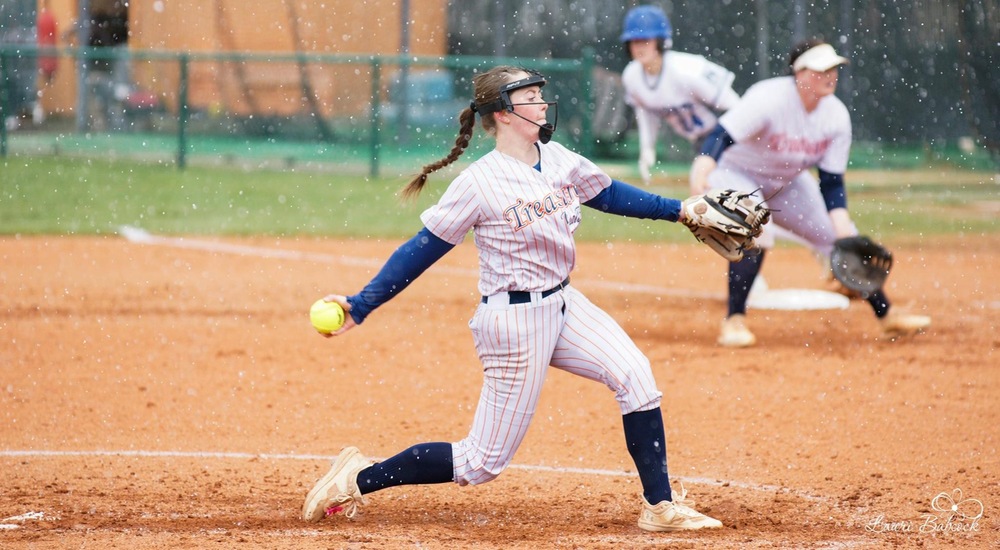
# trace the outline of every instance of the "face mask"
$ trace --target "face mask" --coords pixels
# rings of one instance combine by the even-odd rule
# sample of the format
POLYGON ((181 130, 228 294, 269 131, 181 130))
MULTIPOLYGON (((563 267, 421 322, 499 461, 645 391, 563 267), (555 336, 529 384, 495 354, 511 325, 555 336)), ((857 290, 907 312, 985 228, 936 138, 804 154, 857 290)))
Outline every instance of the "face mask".
POLYGON ((547 81, 540 75, 534 72, 529 77, 508 83, 500 89, 500 100, 480 107, 476 107, 474 101, 472 105, 473 110, 477 111, 482 115, 498 112, 504 110, 539 127, 539 141, 544 144, 550 141, 558 121, 558 107, 557 102, 524 103, 516 104, 511 102, 510 93, 518 89, 533 86, 543 87, 547 81), (535 105, 545 103, 552 108, 554 115, 552 123, 539 124, 524 117, 514 111, 515 105, 535 105))

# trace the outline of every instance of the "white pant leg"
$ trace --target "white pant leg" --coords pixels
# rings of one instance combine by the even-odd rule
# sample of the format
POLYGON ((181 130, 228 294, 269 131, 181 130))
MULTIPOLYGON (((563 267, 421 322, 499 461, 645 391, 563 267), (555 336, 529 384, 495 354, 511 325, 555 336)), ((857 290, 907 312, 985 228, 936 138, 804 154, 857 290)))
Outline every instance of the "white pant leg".
POLYGON ((817 253, 827 258, 832 250, 836 235, 817 180, 810 171, 804 171, 797 176, 785 189, 770 201, 773 222, 805 241, 817 253))
POLYGON ((648 410, 659 406, 662 394, 657 388, 648 358, 640 351, 633 341, 610 315, 595 305, 575 288, 570 287, 562 293, 566 302, 566 320, 552 358, 552 366, 603 384, 613 391, 623 415, 642 410, 648 410))
POLYGON ((534 415, 545 378, 564 320, 561 292, 535 303, 496 306, 481 303, 469 324, 484 371, 484 381, 473 423, 467 438, 453 444, 454 480, 460 485, 485 483, 495 478, 508 467, 524 437, 534 415))

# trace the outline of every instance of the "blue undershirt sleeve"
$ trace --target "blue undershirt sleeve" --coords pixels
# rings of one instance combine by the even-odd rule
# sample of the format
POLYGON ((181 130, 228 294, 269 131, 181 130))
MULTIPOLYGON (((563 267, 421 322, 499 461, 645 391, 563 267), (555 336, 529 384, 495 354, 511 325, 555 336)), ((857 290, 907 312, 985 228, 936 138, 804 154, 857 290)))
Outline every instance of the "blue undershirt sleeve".
POLYGON ((681 201, 650 193, 618 180, 612 180, 611 185, 606 188, 593 198, 582 204, 595 209, 607 213, 636 218, 662 220, 676 222, 680 215, 681 201))
POLYGON ((838 208, 847 208, 846 192, 843 174, 828 173, 819 168, 819 187, 828 211, 838 208))
POLYGON ((736 143, 721 124, 717 124, 713 130, 706 136, 701 148, 700 154, 707 155, 718 161, 725 149, 736 143))
POLYGON ((377 308, 397 295, 426 270, 455 246, 437 237, 425 227, 393 253, 379 272, 358 294, 346 298, 351 307, 349 314, 357 324, 361 324, 368 315, 377 308))

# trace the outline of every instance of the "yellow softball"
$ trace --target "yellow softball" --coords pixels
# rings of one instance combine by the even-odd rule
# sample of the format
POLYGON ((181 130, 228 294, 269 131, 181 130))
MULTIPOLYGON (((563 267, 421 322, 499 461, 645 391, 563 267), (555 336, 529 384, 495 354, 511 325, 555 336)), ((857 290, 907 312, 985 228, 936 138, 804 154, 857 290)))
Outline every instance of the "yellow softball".
POLYGON ((310 308, 310 319, 312 324, 319 333, 328 334, 336 331, 340 329, 344 323, 345 319, 345 312, 341 306, 335 302, 327 302, 322 299, 318 299, 310 308))

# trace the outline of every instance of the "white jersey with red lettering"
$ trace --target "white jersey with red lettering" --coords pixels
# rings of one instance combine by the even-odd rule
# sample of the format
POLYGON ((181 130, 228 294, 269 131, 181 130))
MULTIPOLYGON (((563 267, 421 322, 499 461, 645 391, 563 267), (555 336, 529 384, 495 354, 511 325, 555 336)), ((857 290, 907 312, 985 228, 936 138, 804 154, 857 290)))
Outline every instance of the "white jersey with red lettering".
POLYGON ((708 181, 712 189, 733 189, 766 198, 772 212, 771 220, 756 243, 762 248, 772 248, 779 226, 806 241, 813 249, 822 254, 829 254, 836 236, 817 181, 810 168, 818 167, 830 173, 843 174, 847 166, 852 133, 849 113, 843 103, 833 95, 823 98, 812 112, 806 111, 798 94, 794 78, 789 76, 764 80, 748 89, 739 104, 720 117, 720 122, 736 143, 725 149, 715 170, 710 173, 708 181))
POLYGON ((660 74, 654 77, 646 74, 640 62, 632 60, 622 72, 622 81, 625 91, 625 101, 635 108, 641 143, 655 143, 661 121, 665 120, 677 134, 693 142, 705 135, 715 127, 717 120, 716 111, 726 111, 739 100, 739 96, 731 87, 734 80, 733 73, 699 55, 667 50, 664 54, 660 74))
POLYGON ((541 171, 520 161, 494 150, 472 163, 454 180, 438 202, 422 214, 421 218, 426 228, 446 242, 458 245, 472 229, 479 254, 480 276, 479 289, 481 294, 488 296, 504 291, 539 291, 554 287, 567 278, 575 265, 576 253, 573 234, 581 220, 581 203, 593 198, 611 183, 611 178, 590 161, 555 142, 539 144, 541 171))
POLYGON ((840 99, 833 95, 822 98, 812 112, 806 112, 798 93, 794 77, 786 76, 762 81, 750 87, 737 108, 730 110, 721 117, 720 123, 736 143, 725 150, 718 166, 724 170, 737 170, 759 175, 786 183, 805 170, 816 167, 832 173, 844 174, 847 167, 852 134, 849 112, 840 99))

